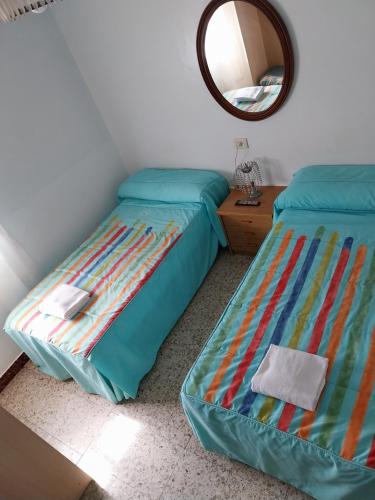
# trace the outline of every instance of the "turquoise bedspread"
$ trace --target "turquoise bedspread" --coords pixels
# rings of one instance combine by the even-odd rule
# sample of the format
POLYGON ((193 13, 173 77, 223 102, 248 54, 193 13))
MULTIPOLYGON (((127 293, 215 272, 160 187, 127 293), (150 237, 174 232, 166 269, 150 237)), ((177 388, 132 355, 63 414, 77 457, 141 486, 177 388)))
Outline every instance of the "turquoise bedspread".
MULTIPOLYGON (((375 211, 367 204, 368 210, 351 212, 349 202, 346 211, 309 209, 305 191, 300 207, 286 208, 288 193, 276 202, 278 219, 185 381, 181 393, 182 404, 193 431, 205 448, 228 455, 290 483, 320 500, 366 499, 375 498, 375 233, 375 211), (329 367, 327 382, 315 412, 309 412, 276 399, 253 393, 250 387, 250 381, 271 343, 289 347, 328 357, 329 367)), ((317 194, 313 204, 320 204, 321 198, 317 194)), ((332 189, 338 189, 338 179, 332 189)), ((360 205, 357 195, 354 202, 360 205)))
MULTIPOLYGON (((70 342, 56 339, 56 331, 60 321, 51 317, 34 319, 35 327, 27 334, 29 326, 23 332, 18 319, 28 304, 36 303, 45 291, 44 281, 36 287, 20 305, 8 318, 5 330, 21 347, 41 370, 61 380, 73 377, 86 391, 103 395, 116 402, 126 397, 135 397, 141 380, 152 367, 161 344, 193 296, 214 261, 218 247, 218 240, 203 205, 196 203, 169 204, 158 202, 138 200, 124 200, 108 218, 115 216, 125 223, 136 218, 154 227, 162 227, 172 219, 176 226, 183 228, 182 235, 149 279, 113 322, 105 333, 88 354, 83 350, 74 354, 74 346, 79 342, 81 333, 86 335, 86 331, 101 313, 101 309, 84 317, 65 322, 68 326, 75 321, 77 333, 70 342), (49 333, 52 327, 55 331, 55 339, 49 333), (45 325, 47 329, 46 336, 41 327, 45 325), (80 326, 83 321, 87 322, 85 328, 80 326)), ((70 275, 63 263, 54 273, 58 278, 70 275)), ((106 299, 117 293, 115 289, 106 299)))
MULTIPOLYGON (((143 196, 138 190, 129 188, 134 176, 120 186, 120 204, 82 245, 36 287, 27 296, 10 314, 4 329, 44 372, 61 380, 73 377, 86 391, 102 395, 115 402, 136 396, 140 381, 153 365, 161 344, 197 290, 216 257, 221 234, 218 230, 214 205, 222 201, 228 191, 227 181, 216 172, 186 171, 184 186, 180 185, 179 202, 139 199, 135 195, 143 196), (65 321, 39 313, 39 303, 59 283, 69 283, 89 291, 91 296, 90 303, 71 320, 65 321)), ((176 179, 175 171, 148 170, 143 176, 143 182, 150 184, 155 178, 176 179)), ((157 198, 161 194, 151 189, 148 195, 157 198)))

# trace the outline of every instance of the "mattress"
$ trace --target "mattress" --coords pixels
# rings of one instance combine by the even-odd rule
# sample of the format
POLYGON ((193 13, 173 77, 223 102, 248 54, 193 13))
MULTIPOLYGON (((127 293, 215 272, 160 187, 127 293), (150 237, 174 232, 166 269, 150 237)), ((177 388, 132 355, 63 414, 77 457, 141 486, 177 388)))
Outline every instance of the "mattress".
POLYGON ((148 169, 130 177, 119 187, 120 204, 86 241, 27 295, 8 317, 4 329, 42 371, 61 380, 73 378, 88 392, 99 394, 115 402, 136 397, 140 381, 153 365, 161 344, 197 290, 216 257, 219 241, 223 241, 215 209, 216 203, 227 194, 228 186, 224 178, 213 172, 203 171, 148 169), (86 307, 71 320, 65 321, 39 312, 39 304, 60 283, 68 283, 88 291, 92 297, 86 307), (179 185, 179 193, 170 189, 168 183, 179 185), (174 196, 182 201, 178 202, 168 201, 174 196), (135 192, 140 198, 130 197, 135 192), (151 196, 155 199, 143 199, 151 196))
POLYGON ((342 212, 290 208, 281 211, 274 226, 185 381, 181 393, 182 404, 194 433, 206 449, 225 454, 290 483, 316 498, 329 500, 363 498, 375 498, 375 223, 375 212, 353 211, 342 212), (309 412, 285 402, 251 392, 250 382, 271 343, 328 357, 329 363, 327 382, 315 412, 309 412))

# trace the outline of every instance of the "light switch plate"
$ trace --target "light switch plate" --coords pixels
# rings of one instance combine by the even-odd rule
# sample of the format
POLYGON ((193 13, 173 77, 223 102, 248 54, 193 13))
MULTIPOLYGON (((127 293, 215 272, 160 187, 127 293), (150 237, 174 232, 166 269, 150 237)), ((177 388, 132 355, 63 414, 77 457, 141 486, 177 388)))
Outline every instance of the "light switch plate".
POLYGON ((244 150, 249 149, 248 139, 246 138, 234 138, 233 143, 234 143, 234 147, 238 150, 244 150))

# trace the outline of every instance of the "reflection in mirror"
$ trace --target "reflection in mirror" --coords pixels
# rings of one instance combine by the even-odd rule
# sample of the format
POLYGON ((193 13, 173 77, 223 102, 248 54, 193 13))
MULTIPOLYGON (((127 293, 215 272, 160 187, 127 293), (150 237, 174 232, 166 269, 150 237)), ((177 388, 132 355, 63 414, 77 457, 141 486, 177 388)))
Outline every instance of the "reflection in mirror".
POLYGON ((274 103, 282 89, 285 65, 282 47, 277 33, 271 22, 262 11, 250 3, 241 0, 227 2, 219 6, 212 15, 207 26, 204 49, 209 70, 216 86, 227 101, 240 110, 248 112, 258 112, 266 110, 274 103))

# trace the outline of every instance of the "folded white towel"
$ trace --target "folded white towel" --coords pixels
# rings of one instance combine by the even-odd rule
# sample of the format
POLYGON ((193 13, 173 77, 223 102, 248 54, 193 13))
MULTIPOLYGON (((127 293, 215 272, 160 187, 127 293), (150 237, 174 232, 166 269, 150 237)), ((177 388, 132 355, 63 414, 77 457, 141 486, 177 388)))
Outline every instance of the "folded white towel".
POLYGON ((53 290, 42 302, 39 307, 39 311, 44 314, 51 315, 66 320, 70 319, 82 309, 86 305, 90 298, 89 293, 76 287, 66 284, 62 284, 53 290))
POLYGON ((271 344, 266 354, 257 371, 251 381, 251 387, 252 391, 279 399, 293 404, 309 411, 314 411, 325 383, 325 379, 328 366, 328 359, 320 356, 292 349, 271 344))
POLYGON ((254 86, 252 87, 247 87, 239 89, 238 89, 234 92, 232 96, 237 104, 243 102, 257 102, 262 96, 264 92, 264 87, 262 86, 254 86))

